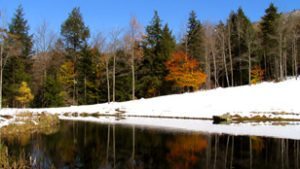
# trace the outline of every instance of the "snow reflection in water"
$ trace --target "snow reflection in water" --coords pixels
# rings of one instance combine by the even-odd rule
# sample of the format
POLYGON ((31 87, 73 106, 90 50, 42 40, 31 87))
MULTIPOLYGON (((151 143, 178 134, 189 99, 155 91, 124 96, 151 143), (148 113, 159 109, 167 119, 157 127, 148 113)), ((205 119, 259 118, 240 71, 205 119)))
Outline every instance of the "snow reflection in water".
MULTIPOLYGON (((2 138, 1 151, 8 152, 7 157, 1 156, 0 163, 6 160, 10 161, 17 160, 22 156, 34 168, 87 168, 91 169, 102 168, 181 168, 205 168, 209 169, 228 168, 262 168, 266 169, 287 168, 300 168, 299 162, 300 140, 294 139, 275 138, 254 136, 237 136, 222 134, 205 134, 195 130, 192 132, 185 129, 177 130, 163 129, 165 130, 131 125, 120 125, 121 121, 110 123, 100 123, 73 121, 62 121, 60 128, 56 133, 46 134, 35 134, 24 138, 20 137, 16 138, 2 138)), ((206 123, 211 123, 211 121, 203 121, 195 123, 204 128, 206 123)), ((217 127, 227 128, 225 124, 217 127)), ((178 127, 183 124, 177 123, 178 127)))

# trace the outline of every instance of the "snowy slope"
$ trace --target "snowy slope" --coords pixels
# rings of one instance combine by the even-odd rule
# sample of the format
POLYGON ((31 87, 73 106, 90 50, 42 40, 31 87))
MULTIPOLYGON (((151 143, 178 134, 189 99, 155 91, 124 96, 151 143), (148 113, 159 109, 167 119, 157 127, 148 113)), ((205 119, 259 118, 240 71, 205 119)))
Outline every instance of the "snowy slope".
POLYGON ((210 118, 214 115, 221 115, 227 113, 234 114, 238 114, 241 116, 253 116, 258 114, 272 117, 295 118, 300 119, 300 104, 299 100, 300 94, 300 80, 290 79, 285 81, 277 83, 271 82, 265 82, 261 84, 227 88, 219 88, 211 90, 164 96, 147 99, 141 99, 132 101, 116 103, 79 106, 75 106, 59 108, 35 109, 12 109, 6 108, 1 110, 0 114, 13 114, 28 111, 39 113, 44 112, 61 114, 74 112, 81 113, 96 113, 108 115, 116 112, 116 110, 120 110, 125 111, 124 116, 148 116, 171 117, 207 118, 210 118), (274 112, 280 112, 275 116, 274 112), (286 112, 283 114, 279 113, 281 112, 286 112))

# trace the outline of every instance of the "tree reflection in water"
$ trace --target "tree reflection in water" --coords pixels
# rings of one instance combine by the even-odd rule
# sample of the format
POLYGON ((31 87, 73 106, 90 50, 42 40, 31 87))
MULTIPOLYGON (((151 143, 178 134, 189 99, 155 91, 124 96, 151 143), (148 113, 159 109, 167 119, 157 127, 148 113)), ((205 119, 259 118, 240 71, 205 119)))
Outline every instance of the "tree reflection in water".
POLYGON ((167 158, 170 163, 170 166, 175 169, 188 169, 192 167, 199 161, 199 157, 202 152, 206 149, 208 144, 206 139, 201 135, 195 134, 191 134, 193 135, 184 135, 176 137, 175 138, 174 140, 169 140, 171 141, 167 142, 167 146, 170 150, 171 151, 167 154, 167 158))
POLYGON ((186 168, 203 168, 210 169, 229 168, 288 169, 294 169, 299 168, 299 140, 278 139, 261 137, 235 136, 212 134, 206 134, 165 130, 152 129, 134 126, 125 126, 110 124, 102 124, 79 122, 63 121, 60 128, 50 132, 13 137, 2 137, 0 147, 0 165, 8 168, 14 164, 21 164, 28 165, 32 168, 43 168, 47 169, 62 168, 87 168, 91 169, 106 168, 144 169, 177 168, 183 169, 186 168))

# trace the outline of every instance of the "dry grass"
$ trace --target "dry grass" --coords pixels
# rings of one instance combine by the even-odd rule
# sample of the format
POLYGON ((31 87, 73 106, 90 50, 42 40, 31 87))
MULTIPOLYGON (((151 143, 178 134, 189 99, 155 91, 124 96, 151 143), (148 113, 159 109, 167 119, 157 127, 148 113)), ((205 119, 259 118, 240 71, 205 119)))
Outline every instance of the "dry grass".
POLYGON ((3 136, 8 135, 17 135, 22 134, 33 133, 45 130, 47 130, 47 128, 50 128, 59 124, 59 120, 58 116, 54 115, 51 115, 43 113, 42 114, 34 115, 31 113, 26 113, 22 114, 18 114, 16 118, 16 123, 0 128, 1 135, 3 136))

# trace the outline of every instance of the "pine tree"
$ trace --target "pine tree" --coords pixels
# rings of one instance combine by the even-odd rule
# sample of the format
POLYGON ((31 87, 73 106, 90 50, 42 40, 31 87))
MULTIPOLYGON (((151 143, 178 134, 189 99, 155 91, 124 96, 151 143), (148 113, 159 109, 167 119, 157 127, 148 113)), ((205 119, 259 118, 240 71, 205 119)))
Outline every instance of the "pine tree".
POLYGON ((277 8, 274 5, 272 2, 269 7, 265 10, 265 14, 262 18, 262 20, 260 24, 260 27, 262 35, 262 45, 264 49, 264 56, 262 61, 263 69, 265 69, 265 74, 267 79, 274 78, 278 77, 278 73, 277 70, 278 63, 276 63, 278 59, 277 55, 278 51, 277 52, 278 47, 278 43, 276 39, 274 38, 278 35, 277 34, 276 30, 278 26, 278 20, 280 16, 281 15, 277 12, 277 8))
POLYGON ((61 27, 61 34, 64 38, 66 47, 69 49, 72 49, 73 51, 77 51, 81 49, 85 45, 88 38, 89 38, 90 34, 89 28, 86 26, 85 25, 79 8, 77 7, 72 10, 68 17, 64 22, 61 27))
POLYGON ((246 16, 243 11, 240 7, 237 12, 238 13, 232 12, 230 15, 227 24, 227 32, 229 40, 228 43, 230 42, 231 44, 227 46, 232 48, 230 49, 232 58, 233 70, 232 78, 234 82, 232 82, 236 85, 240 85, 247 84, 249 83, 249 78, 247 78, 249 75, 249 71, 248 67, 244 66, 246 64, 250 64, 249 59, 249 54, 252 55, 254 48, 252 47, 254 43, 254 39, 255 33, 253 29, 252 23, 250 21, 246 16))
POLYGON ((44 103, 45 103, 44 107, 57 107, 62 106, 64 105, 63 98, 63 94, 61 85, 59 82, 59 80, 54 76, 51 75, 47 76, 46 82, 44 88, 45 88, 44 97, 44 103))
POLYGON ((186 38, 185 36, 183 44, 185 45, 185 47, 186 53, 191 57, 199 61, 204 62, 204 53, 203 38, 204 34, 202 26, 200 22, 197 18, 195 11, 192 11, 190 14, 188 21, 188 27, 186 38))
POLYGON ((6 101, 6 105, 12 107, 16 106, 16 97, 18 90, 19 84, 24 81, 28 82, 30 81, 31 63, 30 56, 32 52, 32 36, 28 34, 29 28, 27 22, 24 17, 24 14, 22 6, 19 6, 16 11, 14 16, 9 26, 9 33, 13 39, 9 39, 9 41, 13 41, 16 46, 15 48, 16 52, 9 57, 3 72, 3 96, 6 101))
POLYGON ((90 34, 89 28, 85 25, 79 8, 74 8, 65 21, 62 25, 61 28, 61 34, 64 38, 67 54, 70 60, 73 62, 74 66, 74 71, 75 75, 73 81, 74 81, 73 86, 72 96, 73 100, 73 104, 78 104, 78 90, 77 86, 78 82, 77 68, 79 53, 82 49, 87 43, 87 39, 89 38, 90 34))
MULTIPOLYGON (((164 57, 163 63, 164 61, 164 63, 168 60, 169 60, 172 54, 175 50, 176 46, 176 42, 174 36, 173 38, 172 32, 169 28, 167 24, 163 27, 162 33, 161 48, 161 53, 164 57)), ((171 81, 169 81, 164 78, 162 82, 161 94, 165 95, 168 94, 175 93, 177 92, 175 88, 175 90, 173 90, 174 83, 171 81)), ((161 68, 163 71, 164 72, 162 76, 165 77, 169 72, 165 64, 163 64, 161 68)))
POLYGON ((29 63, 28 62, 28 58, 30 58, 30 54, 32 54, 32 46, 33 44, 32 39, 32 35, 29 35, 29 29, 30 29, 28 24, 24 17, 24 13, 23 8, 22 6, 19 6, 16 11, 14 16, 9 26, 9 32, 17 37, 18 41, 21 43, 22 47, 20 48, 21 52, 21 55, 20 55, 24 62, 26 62, 27 60, 27 65, 26 65, 27 67, 29 63))
POLYGON ((95 61, 98 54, 97 52, 93 51, 93 49, 92 49, 87 46, 86 46, 82 49, 78 62, 78 79, 79 85, 78 83, 79 97, 79 103, 82 104, 92 104, 97 102, 97 96, 96 75, 96 68, 97 70, 96 64, 97 62, 95 61))
POLYGON ((162 30, 162 24, 157 12, 155 11, 150 25, 146 27, 146 35, 143 44, 144 55, 143 59, 142 64, 139 71, 139 77, 137 86, 138 90, 139 97, 151 97, 167 93, 166 89, 164 89, 164 78, 167 74, 167 70, 164 64, 166 60, 170 57, 172 50, 174 49, 175 43, 173 36, 167 25, 162 30))
POLYGON ((156 10, 150 24, 146 28, 146 34, 145 38, 143 42, 144 56, 142 65, 139 71, 140 71, 140 79, 138 79, 139 84, 137 84, 138 91, 138 95, 141 97, 149 97, 159 95, 159 91, 162 83, 162 77, 158 76, 162 73, 158 68, 158 66, 162 64, 158 60, 163 60, 160 55, 160 46, 162 35, 161 23, 161 19, 159 18, 158 13, 156 10))

